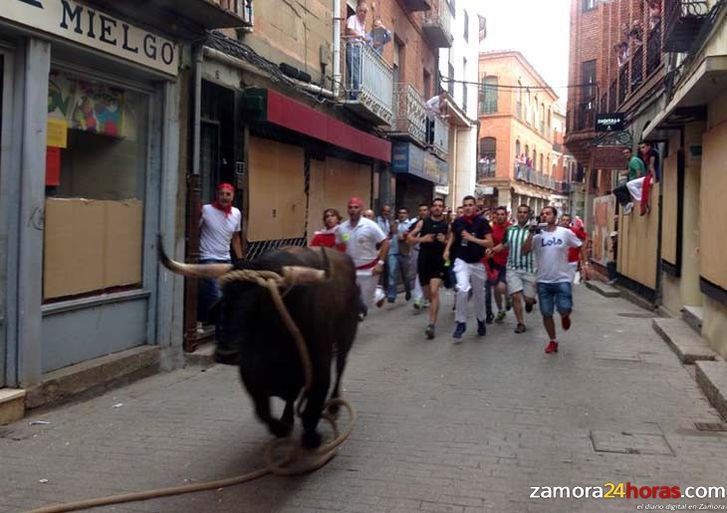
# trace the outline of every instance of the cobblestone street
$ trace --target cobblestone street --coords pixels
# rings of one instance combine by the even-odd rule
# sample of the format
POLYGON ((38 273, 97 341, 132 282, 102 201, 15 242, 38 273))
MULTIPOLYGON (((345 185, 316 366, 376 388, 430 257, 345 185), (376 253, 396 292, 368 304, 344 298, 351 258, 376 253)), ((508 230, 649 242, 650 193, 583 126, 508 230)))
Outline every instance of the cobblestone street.
MULTIPOLYGON (((553 356, 542 353, 546 340, 537 311, 529 317, 529 332, 516 336, 511 313, 503 325, 491 325, 486 339, 477 338, 471 323, 461 345, 451 344, 451 295, 446 295, 437 338, 428 342, 423 335, 426 318, 401 301, 374 313, 361 327, 344 381, 345 395, 359 413, 353 434, 333 461, 315 474, 296 478, 271 477, 228 489, 100 509, 93 511, 207 513, 219 512, 294 513, 337 511, 352 513, 473 512, 554 512, 637 511, 637 506, 689 504, 683 500, 530 499, 531 486, 592 486, 629 481, 637 485, 727 485, 727 434, 697 431, 694 422, 720 422, 690 374, 652 329, 649 313, 622 299, 607 299, 578 286, 573 328, 560 338, 561 352, 553 356)), ((218 366, 205 370, 193 367, 153 377, 87 401, 38 414, 0 429, 0 512, 23 511, 50 503, 220 478, 249 471, 262 465, 261 449, 270 436, 255 418, 234 368, 218 366)), ((703 500, 698 503, 726 504, 724 500, 703 500)))

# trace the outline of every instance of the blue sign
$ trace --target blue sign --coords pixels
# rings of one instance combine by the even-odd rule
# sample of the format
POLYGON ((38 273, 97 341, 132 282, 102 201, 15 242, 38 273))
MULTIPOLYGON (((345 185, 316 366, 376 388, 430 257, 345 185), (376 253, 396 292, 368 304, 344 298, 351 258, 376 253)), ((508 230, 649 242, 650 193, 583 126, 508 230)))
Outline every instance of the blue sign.
POLYGON ((411 143, 403 142, 397 142, 392 145, 392 170, 396 173, 407 173, 431 182, 436 185, 448 185, 448 164, 430 153, 411 143))

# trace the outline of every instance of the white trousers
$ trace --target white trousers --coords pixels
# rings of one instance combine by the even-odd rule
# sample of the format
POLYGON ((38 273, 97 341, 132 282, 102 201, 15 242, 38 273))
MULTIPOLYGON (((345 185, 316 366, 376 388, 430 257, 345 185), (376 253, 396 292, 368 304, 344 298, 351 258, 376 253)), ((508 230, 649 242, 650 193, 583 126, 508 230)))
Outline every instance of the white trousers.
POLYGON ((370 309, 374 302, 374 296, 378 280, 378 276, 374 276, 371 270, 356 270, 356 282, 360 289, 361 299, 364 305, 370 309))
POLYGON ((460 259, 455 259, 454 264, 454 271, 456 278, 456 301, 455 318, 456 322, 466 322, 469 290, 473 291, 475 315, 478 320, 484 321, 486 316, 485 311, 485 288, 486 272, 483 263, 467 263, 460 259))
POLYGON ((628 190, 635 203, 640 203, 641 201, 643 185, 644 181, 644 176, 630 181, 629 180, 626 184, 628 190))
POLYGON ((412 291, 413 299, 416 301, 421 301, 423 298, 423 293, 418 275, 418 261, 419 249, 413 246, 410 253, 410 272, 409 276, 413 281, 412 291))

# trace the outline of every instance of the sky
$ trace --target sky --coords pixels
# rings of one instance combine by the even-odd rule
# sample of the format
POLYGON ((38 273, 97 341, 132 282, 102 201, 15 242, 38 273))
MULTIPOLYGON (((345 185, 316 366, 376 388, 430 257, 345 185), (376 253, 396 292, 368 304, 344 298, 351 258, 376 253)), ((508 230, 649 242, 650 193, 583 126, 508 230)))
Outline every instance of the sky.
POLYGON ((568 82, 570 0, 466 0, 472 9, 487 18, 487 37, 480 47, 480 51, 511 50, 519 50, 555 91, 560 98, 561 105, 566 106, 567 91, 564 87, 568 82))

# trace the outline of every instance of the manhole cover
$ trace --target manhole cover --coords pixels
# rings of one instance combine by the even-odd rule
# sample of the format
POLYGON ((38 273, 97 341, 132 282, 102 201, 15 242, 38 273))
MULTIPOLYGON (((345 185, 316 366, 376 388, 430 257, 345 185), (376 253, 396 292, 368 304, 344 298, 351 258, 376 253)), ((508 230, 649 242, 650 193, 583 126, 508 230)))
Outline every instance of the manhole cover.
POLYGON ((700 431, 721 432, 727 432, 727 424, 719 422, 712 423, 706 422, 696 422, 695 425, 696 429, 700 431))
POLYGON ((602 452, 628 454, 639 454, 662 455, 674 456, 672 449, 662 434, 652 433, 644 433, 621 431, 623 432, 597 431, 593 430, 590 434, 593 447, 596 452, 602 452))
POLYGON ((622 317, 631 318, 657 318, 660 316, 659 315, 652 313, 647 312, 641 313, 628 312, 626 313, 618 313, 617 315, 622 317))

